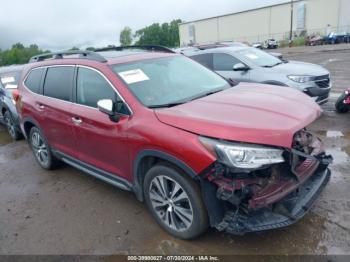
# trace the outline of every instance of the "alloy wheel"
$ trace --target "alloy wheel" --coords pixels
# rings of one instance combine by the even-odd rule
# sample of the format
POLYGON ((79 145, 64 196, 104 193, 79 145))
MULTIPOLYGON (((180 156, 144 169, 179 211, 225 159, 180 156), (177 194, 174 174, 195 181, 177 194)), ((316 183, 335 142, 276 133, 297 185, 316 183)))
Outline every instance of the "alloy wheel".
POLYGON ((149 192, 149 196, 153 207, 157 215, 165 225, 176 231, 183 231, 188 229, 191 225, 193 221, 193 211, 191 203, 189 198, 187 194, 180 184, 174 180, 169 177, 162 175, 153 178, 150 185, 149 192))
POLYGON ((39 132, 33 132, 32 136, 31 137, 31 144, 35 155, 38 161, 44 166, 48 165, 49 159, 48 149, 44 141, 39 132))
POLYGON ((12 117, 6 116, 4 120, 5 120, 5 122, 8 132, 12 138, 15 138, 16 136, 16 132, 14 124, 11 118, 12 117))

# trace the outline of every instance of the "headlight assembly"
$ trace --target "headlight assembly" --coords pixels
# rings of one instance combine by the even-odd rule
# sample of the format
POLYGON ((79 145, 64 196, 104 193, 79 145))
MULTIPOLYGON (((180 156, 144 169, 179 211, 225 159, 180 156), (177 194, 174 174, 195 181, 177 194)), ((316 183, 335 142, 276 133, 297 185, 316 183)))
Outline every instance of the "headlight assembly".
POLYGON ((293 81, 296 82, 300 83, 304 83, 312 81, 314 78, 313 76, 309 76, 295 75, 289 75, 288 78, 293 81))
POLYGON ((264 146, 235 143, 226 142, 208 138, 200 137, 201 143, 206 147, 209 152, 213 154, 217 157, 218 161, 228 166, 237 168, 242 169, 257 169, 267 165, 284 162, 285 161, 282 155, 283 154, 283 150, 275 148, 264 146))

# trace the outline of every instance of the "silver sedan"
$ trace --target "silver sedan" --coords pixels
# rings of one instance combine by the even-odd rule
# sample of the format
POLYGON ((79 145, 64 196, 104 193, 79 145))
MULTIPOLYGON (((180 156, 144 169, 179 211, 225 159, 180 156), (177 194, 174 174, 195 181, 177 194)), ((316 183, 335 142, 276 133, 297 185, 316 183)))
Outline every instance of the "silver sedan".
POLYGON ((193 49, 183 53, 193 59, 211 69, 226 78, 244 82, 255 82, 289 87, 299 90, 312 97, 317 103, 322 104, 327 102, 331 88, 330 72, 318 65, 302 62, 282 60, 274 56, 256 48, 248 47, 221 47, 217 48, 210 48, 203 50, 193 49))

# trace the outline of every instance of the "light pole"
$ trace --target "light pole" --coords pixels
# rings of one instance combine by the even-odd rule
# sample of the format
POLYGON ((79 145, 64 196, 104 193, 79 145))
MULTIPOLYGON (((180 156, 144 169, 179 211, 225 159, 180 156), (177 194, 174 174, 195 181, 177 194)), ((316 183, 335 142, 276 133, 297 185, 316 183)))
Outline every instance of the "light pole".
POLYGON ((291 17, 290 30, 289 45, 290 48, 292 46, 293 30, 293 21, 294 5, 293 0, 291 0, 291 17))

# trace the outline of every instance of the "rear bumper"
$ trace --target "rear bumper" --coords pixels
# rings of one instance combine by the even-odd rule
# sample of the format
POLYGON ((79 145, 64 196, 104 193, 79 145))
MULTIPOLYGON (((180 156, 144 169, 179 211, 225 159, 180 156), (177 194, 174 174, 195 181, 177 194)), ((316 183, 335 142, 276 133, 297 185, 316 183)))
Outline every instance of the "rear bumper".
POLYGON ((319 171, 314 174, 302 185, 296 190, 281 200, 274 204, 273 208, 263 208, 251 211, 247 214, 233 212, 227 212, 223 221, 220 225, 226 232, 238 235, 242 235, 249 232, 256 232, 285 227, 295 223, 305 215, 310 209, 326 185, 329 181, 331 174, 330 170, 328 168, 322 171, 319 171))

